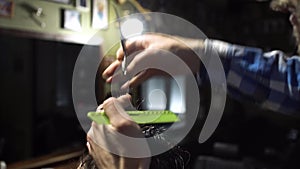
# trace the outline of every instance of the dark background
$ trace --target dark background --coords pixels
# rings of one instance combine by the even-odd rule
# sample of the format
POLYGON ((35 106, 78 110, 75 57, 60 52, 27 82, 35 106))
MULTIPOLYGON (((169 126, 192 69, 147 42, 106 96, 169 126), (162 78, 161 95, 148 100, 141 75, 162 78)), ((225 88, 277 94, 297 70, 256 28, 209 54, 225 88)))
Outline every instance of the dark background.
MULTIPOLYGON (((60 42, 42 40, 16 36, 12 34, 1 33, 0 40, 0 75, 1 79, 0 88, 1 97, 0 108, 0 159, 9 163, 30 158, 49 153, 77 147, 85 147, 85 135, 80 126, 73 108, 71 90, 73 66, 83 45, 60 42)), ((187 139, 183 141, 182 145, 187 147, 193 155, 193 160, 200 156, 199 165, 203 165, 204 160, 208 166, 212 160, 215 165, 220 164, 218 168, 227 162, 231 165, 239 165, 243 163, 261 168, 298 168, 297 160, 300 156, 298 152, 298 136, 299 122, 298 118, 284 115, 279 113, 262 110, 252 105, 247 104, 228 98, 226 109, 220 125, 211 139, 201 146, 197 142, 201 126, 201 119, 192 131, 187 139)), ((291 27, 288 20, 289 15, 270 11, 269 2, 259 2, 252 0, 186 0, 182 1, 176 0, 169 1, 165 0, 138 0, 143 6, 154 11, 169 13, 182 17, 199 27, 208 37, 242 45, 248 45, 262 48, 266 51, 278 49, 290 54, 294 53, 295 49, 294 40, 291 36, 291 27)), ((204 108, 209 105, 202 103, 204 108)))
POLYGON ((254 0, 202 0, 198 1, 194 0, 187 0, 183 1, 177 0, 170 2, 166 0, 150 1, 152 0, 142 0, 138 1, 144 6, 147 7, 153 11, 165 12, 179 16, 191 22, 201 29, 209 38, 213 38, 239 44, 246 45, 255 46, 263 48, 266 50, 277 49, 283 50, 287 52, 294 52, 294 43, 291 37, 291 27, 288 19, 290 15, 272 11, 269 6, 271 1, 265 1, 261 2, 254 0))

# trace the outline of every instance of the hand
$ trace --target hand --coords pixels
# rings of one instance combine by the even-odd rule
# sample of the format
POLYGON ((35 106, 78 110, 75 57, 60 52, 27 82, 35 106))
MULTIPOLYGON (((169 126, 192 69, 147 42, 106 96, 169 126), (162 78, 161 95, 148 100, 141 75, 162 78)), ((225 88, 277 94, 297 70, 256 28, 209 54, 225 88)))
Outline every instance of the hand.
POLYGON ((118 98, 110 98, 102 103, 101 108, 103 108, 110 120, 111 125, 99 125, 93 122, 91 127, 87 135, 87 146, 90 154, 93 158, 98 168, 105 169, 145 169, 149 168, 150 160, 149 158, 135 158, 125 157, 128 153, 132 152, 143 151, 149 151, 147 142, 146 141, 141 145, 124 141, 124 138, 120 137, 117 133, 121 134, 136 138, 142 138, 143 136, 141 132, 140 127, 134 122, 130 118, 123 108, 130 100, 130 95, 125 95, 118 98))
MULTIPOLYGON (((157 69, 147 69, 137 73, 137 76, 134 71, 139 65, 142 69, 144 65, 145 67, 150 66, 156 61, 161 63, 161 59, 167 55, 170 56, 166 51, 171 52, 173 58, 177 57, 183 60, 188 67, 194 72, 198 71, 200 65, 200 61, 197 55, 193 51, 192 49, 198 50, 204 48, 204 42, 201 40, 188 39, 179 37, 170 37, 161 35, 151 34, 148 34, 136 37, 135 37, 126 41, 126 49, 129 56, 129 64, 127 68, 127 73, 131 75, 135 75, 129 82, 127 82, 126 86, 136 86, 150 77, 156 75, 165 75, 165 72, 157 69)), ((104 79, 109 83, 110 83, 114 80, 123 82, 129 80, 127 79, 124 80, 124 76, 121 75, 121 73, 115 73, 120 66, 124 56, 124 51, 120 48, 117 52, 117 60, 110 65, 102 74, 104 79)), ((185 73, 174 61, 173 67, 176 74, 183 74, 185 73)), ((164 60, 166 64, 173 61, 168 60, 164 60)))

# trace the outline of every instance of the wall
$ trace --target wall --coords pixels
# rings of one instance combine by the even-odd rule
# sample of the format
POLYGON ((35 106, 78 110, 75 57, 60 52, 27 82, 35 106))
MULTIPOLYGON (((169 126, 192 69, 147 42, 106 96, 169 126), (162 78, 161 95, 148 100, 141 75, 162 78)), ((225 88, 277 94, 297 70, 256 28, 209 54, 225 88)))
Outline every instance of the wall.
MULTIPOLYGON (((92 0, 87 0, 89 6, 89 10, 81 10, 76 7, 75 3, 70 4, 66 4, 54 2, 50 0, 14 0, 14 8, 12 17, 0 17, 0 31, 5 33, 10 32, 8 33, 18 34, 23 36, 30 37, 52 40, 57 41, 61 41, 84 44, 90 44, 95 45, 101 44, 105 51, 107 51, 119 37, 119 34, 117 29, 116 24, 109 24, 108 28, 102 29, 92 29, 92 0), (78 32, 62 28, 63 16, 63 9, 74 10, 79 11, 81 15, 81 19, 82 31, 78 32), (32 12, 39 8, 43 9, 43 15, 40 17, 33 17, 32 12), (46 26, 42 27, 39 21, 44 22, 46 26), (88 42, 92 38, 95 40, 92 42, 88 42)), ((108 0, 108 17, 109 23, 113 22, 116 17, 115 10, 112 5, 114 3, 108 0)), ((121 5, 117 4, 115 5, 117 10, 122 16, 125 11, 134 11, 133 7, 125 4, 121 5)))
MULTIPOLYGON (((11 18, 0 17, 0 87, 1 98, 0 101, 0 159, 10 163, 61 150, 67 148, 84 145, 86 135, 82 130, 73 109, 71 94, 72 84, 72 76, 74 64, 79 53, 84 44, 89 44, 90 49, 102 51, 110 51, 109 55, 114 56, 115 51, 119 44, 119 35, 118 26, 112 22, 117 17, 110 1, 109 2, 109 22, 113 23, 105 29, 101 30, 93 29, 91 25, 91 14, 92 10, 86 11, 82 11, 77 9, 73 3, 69 5, 42 0, 14 0, 14 12, 11 18), (61 14, 62 9, 79 10, 82 16, 81 21, 83 30, 79 32, 68 30, 61 28, 62 15, 61 14), (44 28, 39 25, 31 17, 31 7, 43 7, 44 15, 42 19, 46 25, 44 28), (97 42, 92 43, 88 43, 88 39, 94 36, 95 35, 97 42), (98 50, 99 45, 103 50, 98 50)), ((132 5, 126 3, 122 5, 116 5, 116 9, 121 15, 135 11, 132 5)))

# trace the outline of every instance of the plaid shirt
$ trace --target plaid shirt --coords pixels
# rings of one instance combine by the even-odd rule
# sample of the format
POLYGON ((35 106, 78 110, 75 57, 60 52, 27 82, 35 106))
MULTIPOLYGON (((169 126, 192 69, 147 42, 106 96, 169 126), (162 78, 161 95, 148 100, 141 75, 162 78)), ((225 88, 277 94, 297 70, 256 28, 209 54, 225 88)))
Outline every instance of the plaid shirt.
POLYGON ((300 57, 298 56, 286 57, 282 51, 273 51, 265 53, 261 50, 262 49, 229 44, 225 42, 214 40, 206 40, 206 49, 215 49, 219 55, 223 63, 224 68, 227 80, 228 94, 238 100, 250 101, 260 105, 262 107, 270 110, 292 115, 300 115, 300 57))

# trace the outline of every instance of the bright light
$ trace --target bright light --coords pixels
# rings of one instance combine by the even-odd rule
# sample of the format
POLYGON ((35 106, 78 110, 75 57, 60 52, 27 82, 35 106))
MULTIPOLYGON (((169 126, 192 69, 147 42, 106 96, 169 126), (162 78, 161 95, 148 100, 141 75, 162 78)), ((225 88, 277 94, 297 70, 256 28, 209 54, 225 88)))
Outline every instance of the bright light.
POLYGON ((134 36, 142 34, 144 27, 142 21, 138 20, 140 19, 134 18, 130 18, 132 19, 128 19, 122 23, 121 28, 121 32, 123 36, 125 39, 130 37, 133 36, 134 36))
POLYGON ((166 109, 167 99, 166 95, 165 95, 164 91, 163 91, 160 89, 155 89, 151 91, 148 97, 149 103, 150 104, 148 106, 150 110, 164 110, 166 109))

